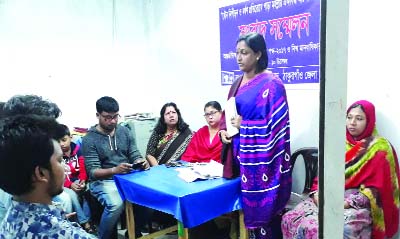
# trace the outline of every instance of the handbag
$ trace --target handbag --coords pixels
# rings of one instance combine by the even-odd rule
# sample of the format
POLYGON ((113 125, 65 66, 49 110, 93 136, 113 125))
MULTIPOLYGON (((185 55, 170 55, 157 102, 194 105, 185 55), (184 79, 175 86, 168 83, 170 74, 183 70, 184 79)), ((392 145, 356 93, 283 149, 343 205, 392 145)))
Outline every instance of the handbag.
POLYGON ((230 179, 231 179, 235 178, 239 176, 239 166, 233 156, 233 154, 231 144, 223 144, 221 155, 221 161, 223 165, 223 178, 230 179))

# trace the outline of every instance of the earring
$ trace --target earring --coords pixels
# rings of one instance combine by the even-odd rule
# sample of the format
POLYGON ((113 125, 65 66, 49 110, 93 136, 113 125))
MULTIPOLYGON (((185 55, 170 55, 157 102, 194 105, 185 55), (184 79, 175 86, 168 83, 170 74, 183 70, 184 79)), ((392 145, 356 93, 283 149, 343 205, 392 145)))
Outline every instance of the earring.
POLYGON ((258 62, 259 59, 260 58, 256 58, 258 62))

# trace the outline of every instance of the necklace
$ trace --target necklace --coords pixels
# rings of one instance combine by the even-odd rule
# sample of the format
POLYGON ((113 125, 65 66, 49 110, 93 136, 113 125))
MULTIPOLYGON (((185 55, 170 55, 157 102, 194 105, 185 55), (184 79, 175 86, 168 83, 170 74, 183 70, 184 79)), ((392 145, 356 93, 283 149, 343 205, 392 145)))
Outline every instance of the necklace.
POLYGON ((178 130, 173 130, 175 131, 170 131, 169 134, 167 130, 167 132, 161 139, 158 144, 159 146, 165 144, 174 136, 177 131, 178 130))
POLYGON ((166 135, 171 135, 173 134, 178 130, 176 129, 171 130, 167 129, 166 135))

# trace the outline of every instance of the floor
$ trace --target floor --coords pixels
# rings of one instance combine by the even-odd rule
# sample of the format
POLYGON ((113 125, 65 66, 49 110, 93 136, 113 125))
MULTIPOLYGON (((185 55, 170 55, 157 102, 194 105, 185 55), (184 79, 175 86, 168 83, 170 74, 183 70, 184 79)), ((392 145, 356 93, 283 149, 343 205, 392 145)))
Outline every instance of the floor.
MULTIPOLYGON (((157 239, 178 239, 178 236, 176 235, 165 235, 161 236, 156 238, 157 239)), ((125 235, 124 237, 126 230, 119 230, 118 233, 118 239, 125 239, 125 235)))

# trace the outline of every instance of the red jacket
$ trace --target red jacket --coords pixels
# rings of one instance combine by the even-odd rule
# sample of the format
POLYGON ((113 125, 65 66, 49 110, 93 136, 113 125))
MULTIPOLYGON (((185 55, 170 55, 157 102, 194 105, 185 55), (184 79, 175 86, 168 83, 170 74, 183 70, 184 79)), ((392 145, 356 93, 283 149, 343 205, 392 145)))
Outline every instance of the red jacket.
POLYGON ((87 181, 87 176, 85 167, 84 162, 84 158, 81 152, 80 147, 80 146, 72 142, 71 143, 71 153, 69 157, 64 154, 63 157, 65 164, 69 166, 70 171, 66 173, 65 181, 64 183, 64 187, 70 188, 72 183, 76 180, 87 181))

